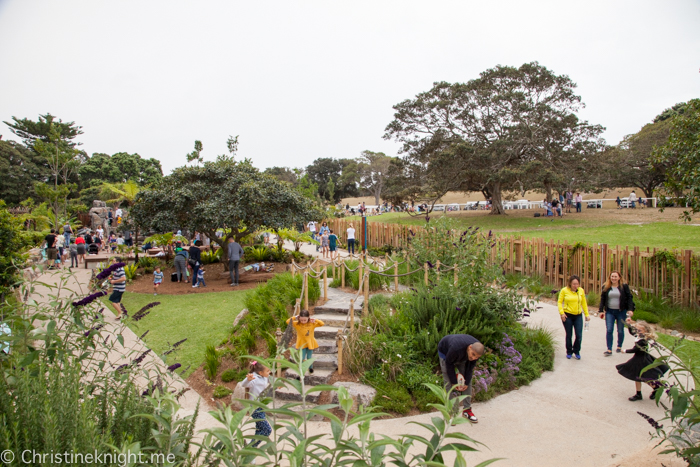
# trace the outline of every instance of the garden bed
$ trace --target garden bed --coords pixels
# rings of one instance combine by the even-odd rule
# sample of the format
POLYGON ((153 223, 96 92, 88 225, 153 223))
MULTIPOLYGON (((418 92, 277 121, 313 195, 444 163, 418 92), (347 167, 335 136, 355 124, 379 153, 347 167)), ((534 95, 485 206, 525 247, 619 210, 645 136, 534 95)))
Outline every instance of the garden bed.
MULTIPOLYGON (((191 275, 188 282, 184 283, 170 282, 170 275, 175 272, 175 267, 162 269, 164 280, 158 290, 158 294, 174 295, 216 292, 251 289, 257 287, 260 283, 264 283, 279 273, 285 271, 288 265, 284 263, 266 263, 275 265, 273 272, 243 272, 244 265, 240 266, 239 287, 230 287, 229 271, 224 271, 224 263, 216 263, 204 265, 206 288, 191 288, 191 275)), ((153 274, 144 274, 142 269, 140 274, 127 287, 127 292, 144 293, 153 293, 153 274)))

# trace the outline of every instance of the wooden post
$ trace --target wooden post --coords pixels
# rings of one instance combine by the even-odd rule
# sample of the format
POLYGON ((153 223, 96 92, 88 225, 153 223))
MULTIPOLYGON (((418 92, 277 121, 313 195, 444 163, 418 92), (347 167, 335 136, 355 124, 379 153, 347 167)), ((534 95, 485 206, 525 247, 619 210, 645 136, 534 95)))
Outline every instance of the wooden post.
POLYGON ((295 277, 296 269, 296 264, 293 259, 291 265, 291 271, 292 277, 295 277))
POLYGON ((367 316, 368 312, 369 292, 369 268, 368 268, 364 278, 364 289, 363 312, 363 316, 367 316))
POLYGON ((426 287, 429 283, 429 275, 428 266, 427 262, 425 263, 424 264, 424 280, 426 287))
POLYGON ((398 262, 394 262, 394 278, 395 292, 397 292, 399 291, 399 287, 398 268, 398 262))
MULTIPOLYGON (((283 334, 279 326, 276 330, 276 337, 278 349, 279 352, 279 346, 281 342, 281 339, 283 334)), ((278 363, 277 365, 277 377, 280 378, 282 377, 282 368, 278 363)))
POLYGON ((437 280, 439 283, 440 277, 440 260, 437 260, 436 265, 436 272, 437 280))
POLYGON ((328 294, 327 296, 328 290, 327 271, 327 266, 325 266, 323 272, 323 276, 324 296, 324 303, 328 302, 328 294))
POLYGON ((308 270, 304 270, 304 309, 308 311, 309 305, 308 292, 309 286, 308 273, 309 275, 308 270))
POLYGON ((294 309, 294 316, 298 315, 300 311, 301 303, 301 298, 297 298, 296 301, 294 309))
POLYGON ((349 311, 350 329, 350 333, 354 332, 354 304, 355 300, 351 298, 350 302, 349 311))
POLYGON ((458 268, 456 263, 454 266, 454 286, 457 286, 458 282, 458 268))
POLYGON ((363 261, 362 256, 361 254, 359 258, 358 275, 358 290, 360 290, 363 279, 363 261))
POLYGON ((341 288, 344 288, 345 286, 345 272, 346 264, 345 266, 345 261, 344 259, 341 263, 340 276, 341 274, 341 288))
POLYGON ((341 375, 343 374, 343 343, 342 330, 339 329, 337 335, 337 344, 338 352, 337 356, 338 368, 338 374, 341 375))

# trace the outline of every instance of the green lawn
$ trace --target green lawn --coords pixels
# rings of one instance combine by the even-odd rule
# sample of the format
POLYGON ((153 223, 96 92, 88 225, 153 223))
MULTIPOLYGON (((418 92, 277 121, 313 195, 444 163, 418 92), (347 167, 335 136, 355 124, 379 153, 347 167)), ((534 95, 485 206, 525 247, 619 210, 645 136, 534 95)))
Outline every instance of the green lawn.
MULTIPOLYGON (((685 363, 692 367, 695 373, 696 387, 700 387, 700 343, 695 341, 683 340, 675 350, 676 355, 685 363)), ((678 339, 669 335, 658 333, 658 342, 665 347, 669 349, 673 347, 675 343, 678 339)))
MULTIPOLYGON (((582 216, 570 215, 560 219, 524 217, 519 213, 502 216, 493 216, 485 213, 449 214, 461 227, 477 226, 484 230, 493 230, 495 234, 512 235, 573 243, 581 242, 588 243, 605 243, 612 246, 633 246, 670 249, 675 248, 700 250, 700 226, 670 221, 645 222, 640 225, 625 222, 626 218, 606 212, 603 216, 582 216)), ((424 217, 412 217, 402 213, 388 213, 383 215, 369 217, 369 222, 381 222, 411 225, 425 225, 424 217)), ((442 217, 443 213, 434 213, 431 217, 431 222, 442 217)), ((359 218, 354 216, 353 220, 359 223, 359 218)))
POLYGON ((129 322, 129 327, 139 336, 148 331, 143 340, 150 349, 159 354, 169 349, 173 343, 187 338, 187 341, 180 346, 178 351, 168 356, 168 365, 177 362, 182 364, 182 370, 190 366, 184 376, 189 376, 204 360, 205 346, 211 344, 217 345, 228 335, 235 317, 244 307, 243 303, 248 291, 223 292, 177 295, 159 295, 132 293, 124 293, 123 303, 131 316, 151 302, 157 301, 162 303, 151 309, 151 313, 137 322, 129 322))

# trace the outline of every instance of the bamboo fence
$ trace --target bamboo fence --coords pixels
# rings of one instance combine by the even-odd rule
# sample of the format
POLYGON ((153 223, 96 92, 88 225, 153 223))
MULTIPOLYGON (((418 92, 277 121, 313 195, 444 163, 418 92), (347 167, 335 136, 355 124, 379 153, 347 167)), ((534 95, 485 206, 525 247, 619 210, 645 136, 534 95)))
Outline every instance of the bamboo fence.
MULTIPOLYGON (((608 275, 613 271, 618 271, 631 288, 671 299, 675 303, 686 305, 698 303, 699 282, 698 277, 699 255, 691 250, 670 250, 600 244, 571 244, 536 238, 529 239, 512 236, 494 236, 495 243, 492 249, 492 261, 500 263, 505 273, 519 273, 529 276, 540 276, 555 288, 564 287, 571 275, 578 275, 585 290, 599 293, 608 275)), ((363 244, 370 248, 380 248, 388 245, 395 249, 408 247, 409 239, 425 234, 424 227, 375 222, 366 222, 366 236, 361 222, 344 219, 330 219, 329 224, 343 244, 347 244, 347 229, 352 222, 356 232, 355 237, 360 251, 363 244)))

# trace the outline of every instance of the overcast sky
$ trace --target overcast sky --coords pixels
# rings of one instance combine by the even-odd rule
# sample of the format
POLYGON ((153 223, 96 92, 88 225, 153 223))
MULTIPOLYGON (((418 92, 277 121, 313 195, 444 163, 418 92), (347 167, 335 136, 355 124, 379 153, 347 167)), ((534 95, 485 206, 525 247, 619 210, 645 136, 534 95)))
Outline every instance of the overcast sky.
MULTIPOLYGON (((46 112, 83 126, 82 148, 89 153, 131 152, 161 160, 165 173, 185 163, 196 139, 202 140, 207 161, 225 152, 228 135, 240 135, 239 157, 250 157, 257 167, 285 166, 302 167, 321 157, 356 157, 365 149, 397 155, 398 144, 381 139, 386 126, 393 118, 392 105, 429 89, 435 81, 464 82, 477 77, 480 72, 499 64, 517 66, 532 60, 573 79, 586 106, 580 116, 606 128, 605 139, 614 145, 626 134, 634 133, 666 107, 700 96, 700 2, 696 1, 473 1, 214 1, 0 0, 0 121, 9 121, 12 116, 35 119, 46 112)), ((0 123, 0 132, 6 140, 14 138, 7 127, 0 123)))

